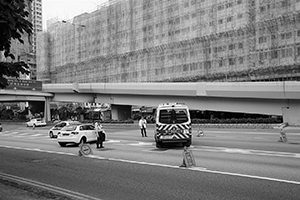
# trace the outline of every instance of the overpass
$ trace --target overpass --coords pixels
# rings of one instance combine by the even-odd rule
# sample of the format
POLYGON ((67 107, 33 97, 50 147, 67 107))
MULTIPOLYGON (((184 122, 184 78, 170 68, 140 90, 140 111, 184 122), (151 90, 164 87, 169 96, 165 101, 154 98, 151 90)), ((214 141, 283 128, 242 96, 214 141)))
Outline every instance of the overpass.
POLYGON ((165 102, 183 102, 187 104, 190 109, 207 110, 232 112, 255 113, 274 115, 282 115, 285 122, 300 125, 300 82, 291 81, 285 82, 221 82, 169 83, 92 83, 58 84, 43 84, 43 92, 46 103, 51 101, 64 102, 83 102, 110 103, 112 106, 112 119, 119 119, 125 118, 130 114, 132 105, 156 106, 160 103, 165 102))

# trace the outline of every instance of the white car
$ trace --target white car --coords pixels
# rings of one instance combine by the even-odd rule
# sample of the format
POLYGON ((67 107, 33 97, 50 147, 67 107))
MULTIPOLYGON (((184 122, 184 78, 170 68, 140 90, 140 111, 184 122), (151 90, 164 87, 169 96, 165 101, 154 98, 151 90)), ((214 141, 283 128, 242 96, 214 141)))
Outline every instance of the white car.
POLYGON ((57 140, 60 146, 63 147, 70 143, 78 145, 82 143, 88 143, 95 142, 97 139, 94 126, 91 124, 82 124, 78 125, 72 125, 66 126, 63 128, 62 128, 60 132, 58 132, 57 140))
POLYGON ((47 124, 44 119, 38 118, 34 118, 36 119, 31 119, 30 121, 26 122, 26 126, 29 127, 31 127, 36 126, 34 127, 41 126, 46 126, 47 124))
POLYGON ((74 121, 68 120, 70 121, 61 121, 54 125, 48 132, 49 137, 52 138, 53 138, 57 137, 58 133, 63 127, 71 125, 78 125, 82 123, 78 121, 74 121))

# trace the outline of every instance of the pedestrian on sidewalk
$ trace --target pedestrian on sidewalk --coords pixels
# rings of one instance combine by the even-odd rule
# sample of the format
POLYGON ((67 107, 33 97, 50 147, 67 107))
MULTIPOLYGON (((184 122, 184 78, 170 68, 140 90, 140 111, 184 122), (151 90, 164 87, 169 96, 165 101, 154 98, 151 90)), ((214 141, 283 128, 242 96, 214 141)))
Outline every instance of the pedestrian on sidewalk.
POLYGON ((147 127, 147 121, 146 120, 142 115, 141 118, 139 121, 139 125, 141 132, 142 137, 147 137, 147 129, 146 131, 147 127))

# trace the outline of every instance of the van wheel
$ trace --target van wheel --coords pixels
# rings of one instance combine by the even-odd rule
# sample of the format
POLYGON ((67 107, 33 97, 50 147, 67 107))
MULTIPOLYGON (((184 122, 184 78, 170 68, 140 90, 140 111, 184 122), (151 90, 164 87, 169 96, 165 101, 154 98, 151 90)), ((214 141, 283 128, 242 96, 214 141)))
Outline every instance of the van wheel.
POLYGON ((183 143, 183 146, 190 147, 191 143, 191 140, 190 140, 187 142, 183 143))
POLYGON ((162 148, 163 147, 162 142, 156 142, 156 147, 158 148, 162 148))

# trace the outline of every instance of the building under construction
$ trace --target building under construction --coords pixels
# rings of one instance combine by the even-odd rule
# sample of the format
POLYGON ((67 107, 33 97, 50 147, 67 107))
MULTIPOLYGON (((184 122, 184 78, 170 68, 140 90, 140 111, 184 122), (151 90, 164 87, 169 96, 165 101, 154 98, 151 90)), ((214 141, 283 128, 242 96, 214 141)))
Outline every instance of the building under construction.
POLYGON ((69 21, 62 21, 56 20, 48 21, 47 32, 39 35, 38 40, 37 52, 38 78, 51 83, 60 83, 117 82, 209 81, 263 81, 300 80, 300 69, 298 65, 300 57, 300 0, 294 0, 110 0, 91 13, 85 13, 78 16, 69 21))

